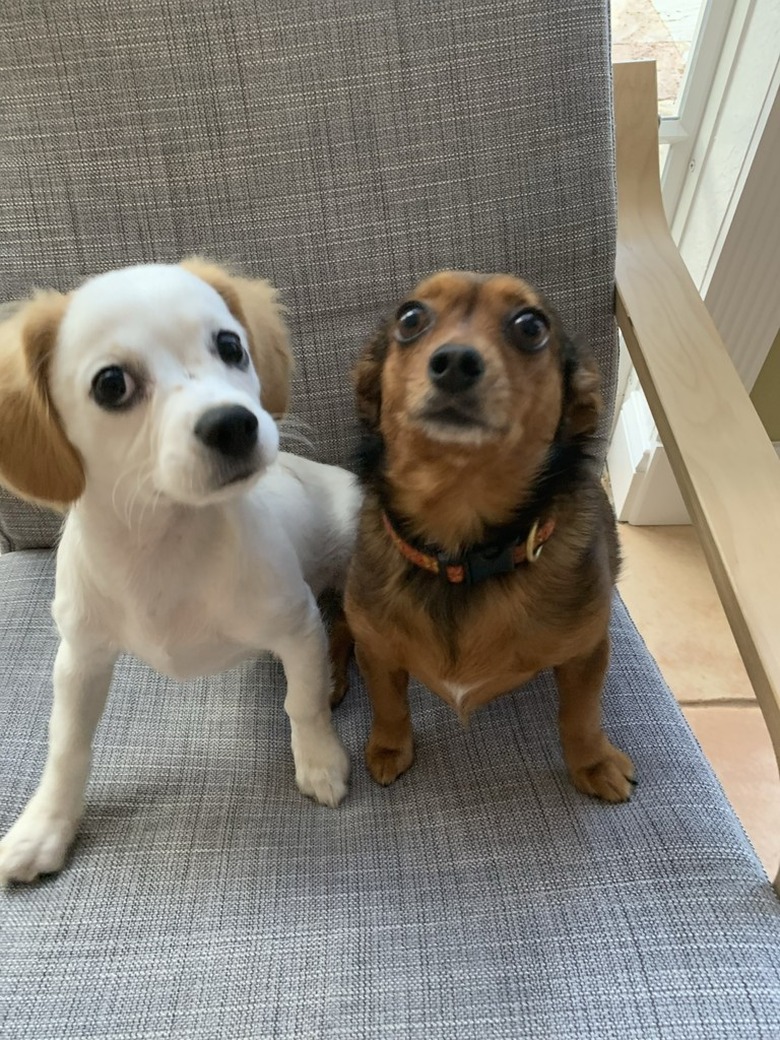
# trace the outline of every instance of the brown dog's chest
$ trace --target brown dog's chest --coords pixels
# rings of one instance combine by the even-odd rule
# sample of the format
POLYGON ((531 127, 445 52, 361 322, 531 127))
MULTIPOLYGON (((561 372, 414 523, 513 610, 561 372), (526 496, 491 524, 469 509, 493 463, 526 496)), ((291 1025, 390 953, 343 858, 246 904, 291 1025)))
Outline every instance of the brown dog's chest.
POLYGON ((591 605, 591 609, 578 616, 555 615, 556 611, 540 600, 536 602, 505 588, 484 589, 472 608, 459 610, 457 620, 452 626, 441 625, 410 591, 398 597, 381 618, 348 601, 350 620, 356 640, 387 661, 389 668, 402 668, 448 702, 460 714, 465 715, 498 696, 520 686, 543 669, 557 665, 589 651, 603 636, 609 617, 609 601, 591 605))

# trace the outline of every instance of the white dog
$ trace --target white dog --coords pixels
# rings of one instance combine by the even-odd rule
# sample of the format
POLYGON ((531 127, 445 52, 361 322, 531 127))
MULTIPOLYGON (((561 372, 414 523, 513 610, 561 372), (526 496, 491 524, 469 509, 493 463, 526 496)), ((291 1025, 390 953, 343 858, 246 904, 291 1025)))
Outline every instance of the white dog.
POLYGON ((278 429, 270 414, 286 408, 290 363, 285 330, 270 285, 229 275, 219 267, 194 258, 180 266, 148 265, 118 270, 92 279, 70 295, 41 293, 0 326, 0 479, 28 499, 69 506, 59 551, 53 613, 61 638, 54 668, 54 695, 47 762, 37 790, 0 845, 0 882, 27 881, 61 868, 81 815, 95 728, 101 716, 118 652, 130 651, 162 673, 181 678, 217 673, 267 649, 281 658, 287 681, 286 700, 298 787, 318 801, 335 807, 345 794, 350 764, 330 721, 330 672, 326 637, 315 598, 327 586, 341 587, 352 547, 359 494, 350 473, 278 452, 278 429))

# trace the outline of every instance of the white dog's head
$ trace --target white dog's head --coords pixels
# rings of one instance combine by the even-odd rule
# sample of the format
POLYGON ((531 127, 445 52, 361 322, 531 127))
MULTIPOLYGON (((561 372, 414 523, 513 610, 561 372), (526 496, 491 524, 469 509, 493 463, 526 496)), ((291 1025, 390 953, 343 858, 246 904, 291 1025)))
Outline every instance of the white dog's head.
POLYGON ((124 502, 152 498, 197 505, 222 499, 245 489, 277 455, 279 433, 270 413, 282 413, 287 405, 291 356, 274 289, 266 282, 235 277, 214 265, 193 258, 180 266, 152 265, 115 270, 92 279, 71 294, 45 293, 31 300, 0 327, 0 477, 17 492, 33 500, 64 505, 79 499, 86 486, 95 486, 124 502))

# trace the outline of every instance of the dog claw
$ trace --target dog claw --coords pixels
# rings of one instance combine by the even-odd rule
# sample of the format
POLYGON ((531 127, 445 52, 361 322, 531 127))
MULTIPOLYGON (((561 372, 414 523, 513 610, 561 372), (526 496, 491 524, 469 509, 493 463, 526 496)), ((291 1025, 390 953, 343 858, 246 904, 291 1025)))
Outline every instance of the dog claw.
POLYGON ((584 793, 614 804, 628 801, 636 784, 633 765, 629 757, 609 744, 608 750, 600 760, 587 766, 581 766, 571 770, 571 777, 575 787, 584 793))
POLYGON ((320 804, 333 808, 337 807, 346 795, 347 785, 345 781, 333 776, 322 770, 307 773, 304 777, 297 778, 297 784, 302 793, 320 804))
POLYGON ((0 886, 5 887, 12 883, 32 883, 41 876, 58 872, 62 867, 75 831, 75 821, 36 815, 27 816, 23 814, 0 843, 0 886))
POLYGON ((303 754, 294 746, 294 754, 296 766, 296 782, 301 792, 321 804, 335 808, 347 794, 350 765, 347 752, 333 733, 303 754))
POLYGON ((330 704, 331 708, 337 707, 342 701, 348 690, 348 681, 346 677, 342 680, 337 680, 334 684, 330 698, 330 704))
POLYGON ((370 742, 366 749, 366 761, 367 767, 373 779, 382 786, 387 786, 391 784, 404 772, 411 766, 414 756, 413 747, 411 741, 400 748, 392 748, 379 746, 370 742))

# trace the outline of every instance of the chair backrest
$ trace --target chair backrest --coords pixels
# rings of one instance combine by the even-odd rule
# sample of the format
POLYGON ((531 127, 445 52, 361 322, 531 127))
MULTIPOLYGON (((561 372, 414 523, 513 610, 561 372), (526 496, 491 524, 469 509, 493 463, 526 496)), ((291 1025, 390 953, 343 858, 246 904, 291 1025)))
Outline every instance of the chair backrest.
POLYGON ((450 0, 445 5, 411 0, 199 0, 138 0, 87 5, 65 0, 6 4, 0 58, 0 301, 27 294, 34 284, 68 289, 95 272, 136 261, 174 261, 198 251, 268 277, 279 287, 288 310, 298 363, 292 410, 313 427, 316 453, 325 460, 346 462, 354 440, 354 412, 348 371, 361 345, 387 308, 423 275, 444 267, 517 272, 537 283, 558 307, 570 332, 586 337, 599 355, 610 404, 615 371, 612 305, 614 250, 613 148, 607 0, 571 0, 565 6, 542 0, 450 0))

